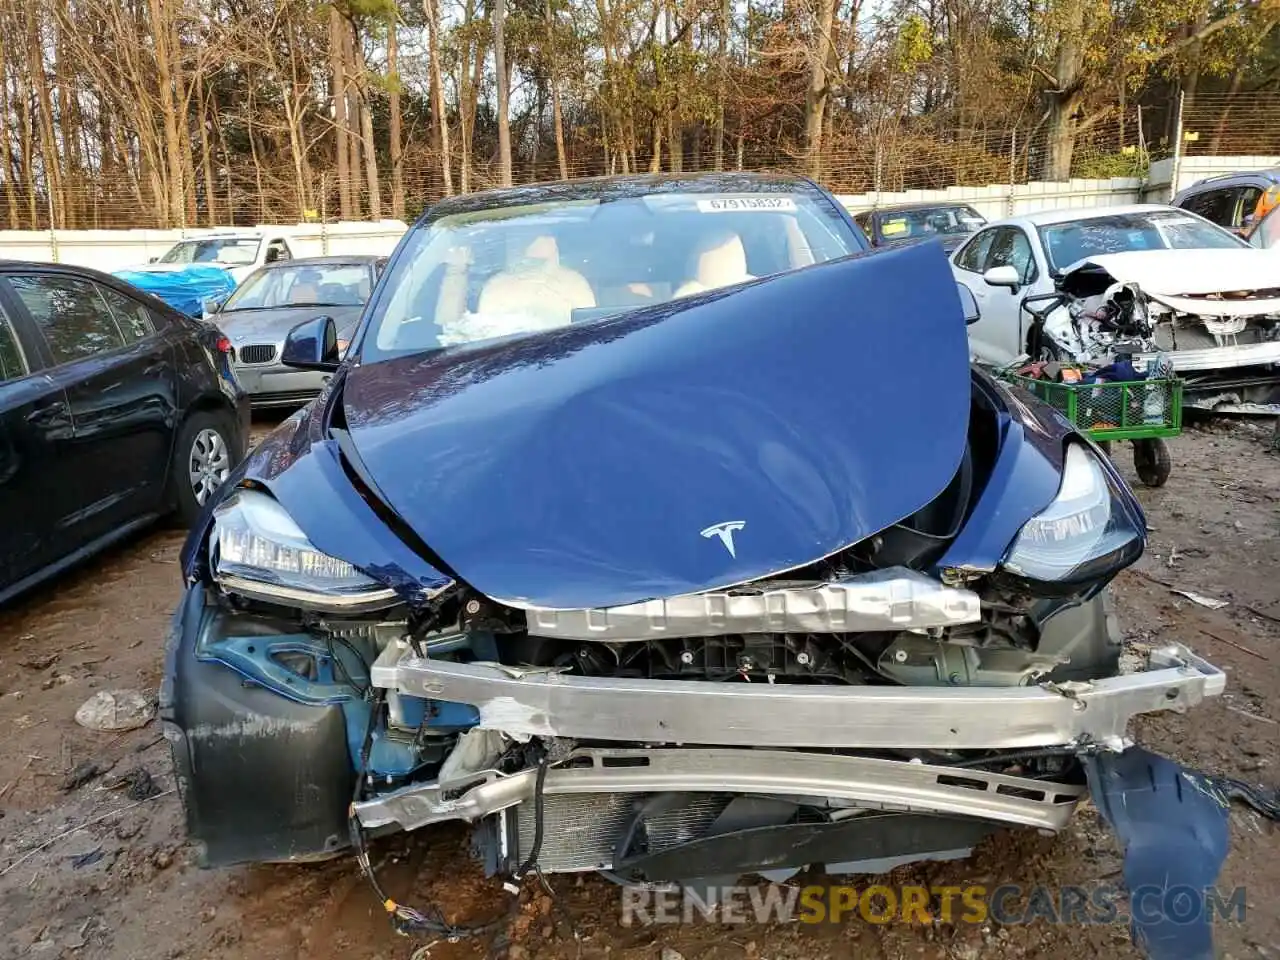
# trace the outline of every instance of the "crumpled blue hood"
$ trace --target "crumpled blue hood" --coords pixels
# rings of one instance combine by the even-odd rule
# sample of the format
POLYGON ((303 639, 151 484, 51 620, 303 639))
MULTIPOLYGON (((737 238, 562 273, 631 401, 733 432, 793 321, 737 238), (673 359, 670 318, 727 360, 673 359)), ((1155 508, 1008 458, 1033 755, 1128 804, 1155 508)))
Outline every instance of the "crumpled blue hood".
POLYGON ((376 492, 456 574, 485 594, 516 607, 592 608, 705 590, 777 574, 828 556, 912 514, 944 490, 958 468, 965 444, 971 397, 967 332, 954 281, 940 246, 928 244, 855 257, 617 317, 534 334, 355 366, 347 371, 343 404, 354 448, 376 492))

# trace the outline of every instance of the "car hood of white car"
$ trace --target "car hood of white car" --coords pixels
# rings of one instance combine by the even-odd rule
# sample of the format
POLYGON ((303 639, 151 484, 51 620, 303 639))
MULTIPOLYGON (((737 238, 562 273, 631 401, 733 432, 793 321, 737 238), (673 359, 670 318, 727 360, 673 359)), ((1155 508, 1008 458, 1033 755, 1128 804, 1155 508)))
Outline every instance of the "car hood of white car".
POLYGON ((1168 249, 1124 252, 1090 257, 1073 264, 1064 271, 1064 277, 1082 270, 1101 268, 1117 282, 1136 284, 1146 295, 1178 312, 1214 316, 1256 316, 1280 313, 1280 260, 1267 251, 1244 247, 1237 249, 1168 249))

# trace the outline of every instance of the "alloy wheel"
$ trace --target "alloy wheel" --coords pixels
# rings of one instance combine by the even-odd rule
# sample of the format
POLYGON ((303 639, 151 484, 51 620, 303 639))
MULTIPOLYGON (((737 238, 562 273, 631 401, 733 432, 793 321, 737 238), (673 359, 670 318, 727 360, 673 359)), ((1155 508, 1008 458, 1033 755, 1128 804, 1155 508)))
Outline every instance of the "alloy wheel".
POLYGON ((211 428, 206 428, 196 433, 188 459, 189 476, 196 503, 203 506, 229 475, 231 470, 231 457, 226 442, 218 431, 211 428))

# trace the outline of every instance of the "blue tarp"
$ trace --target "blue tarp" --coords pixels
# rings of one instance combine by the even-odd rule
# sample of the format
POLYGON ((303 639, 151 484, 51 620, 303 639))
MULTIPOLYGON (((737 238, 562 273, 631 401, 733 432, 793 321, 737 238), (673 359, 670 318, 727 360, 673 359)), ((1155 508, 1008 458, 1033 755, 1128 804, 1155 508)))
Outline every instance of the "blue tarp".
POLYGON ((202 317, 204 301, 213 298, 224 298, 236 288, 236 281, 227 270, 217 266, 194 265, 178 270, 155 271, 143 270, 117 270, 113 275, 159 298, 180 311, 194 317, 202 317))

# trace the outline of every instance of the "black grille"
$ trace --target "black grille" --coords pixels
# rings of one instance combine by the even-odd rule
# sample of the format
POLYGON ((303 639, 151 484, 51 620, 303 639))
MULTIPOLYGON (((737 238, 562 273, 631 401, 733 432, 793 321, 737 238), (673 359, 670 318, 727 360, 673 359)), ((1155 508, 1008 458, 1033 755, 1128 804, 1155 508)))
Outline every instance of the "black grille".
POLYGON ((276 346, 271 344, 253 344, 239 348, 238 355, 240 362, 244 364, 259 364, 271 362, 275 358, 276 352, 276 346))

